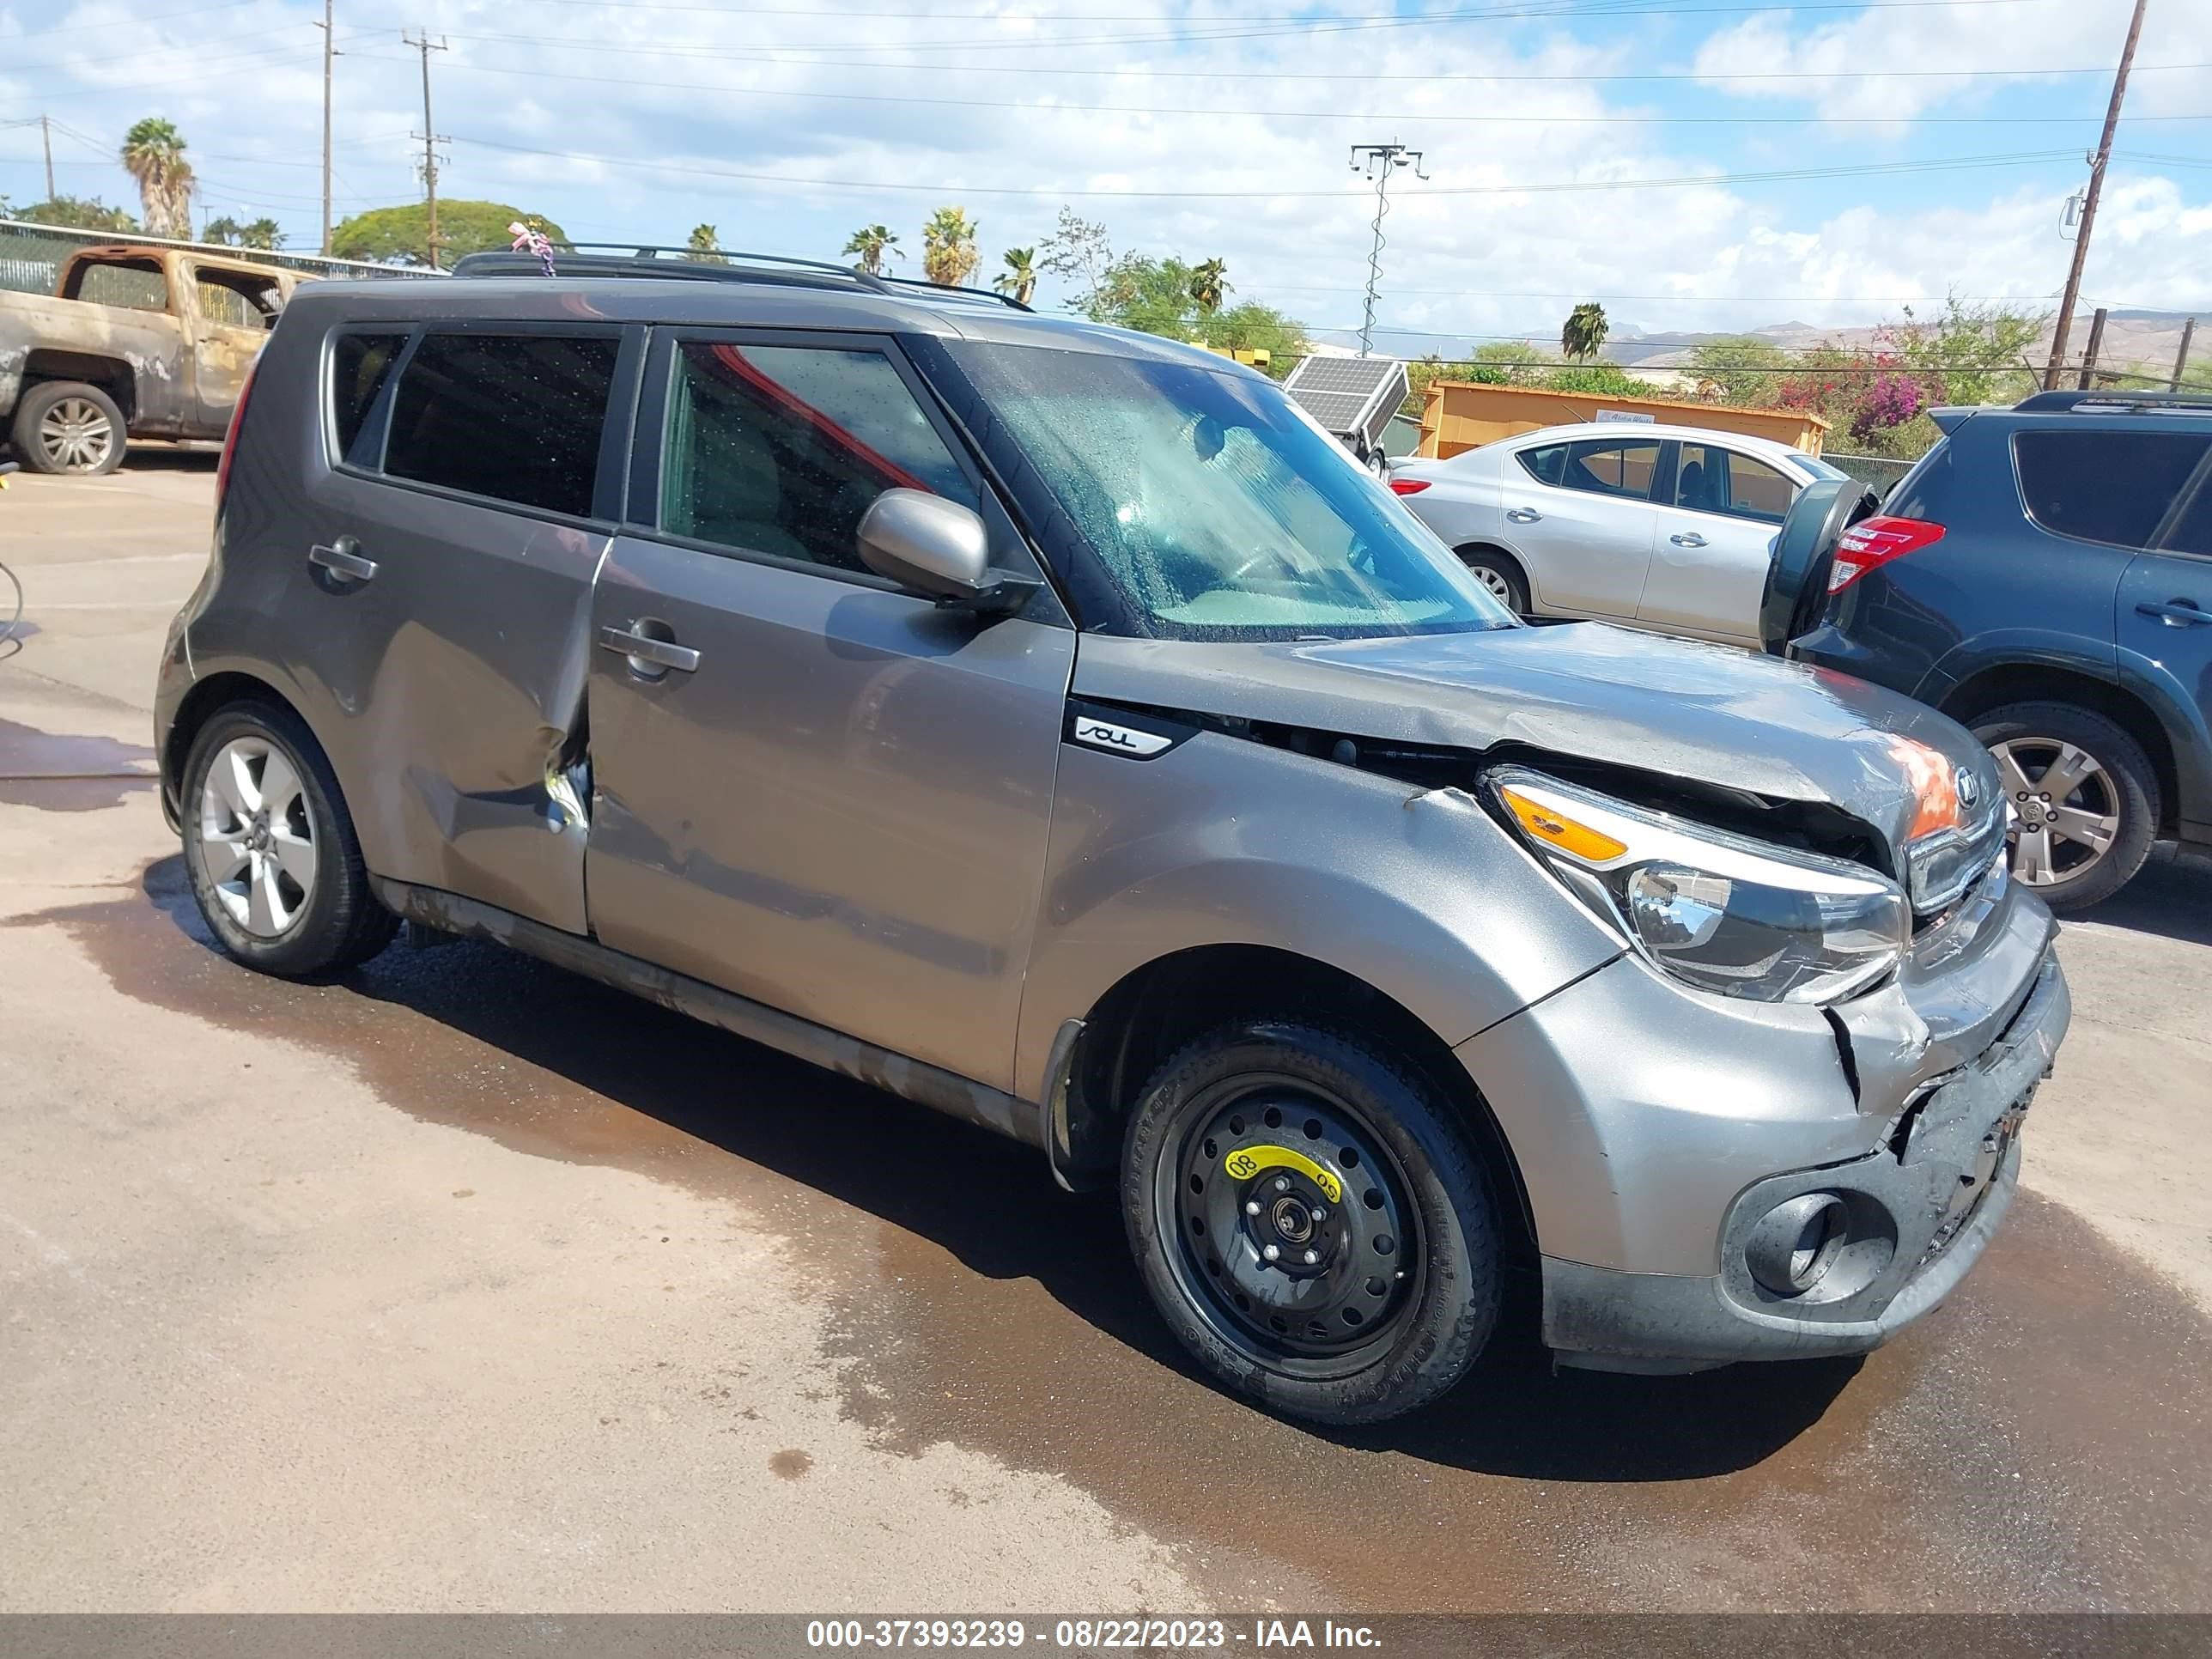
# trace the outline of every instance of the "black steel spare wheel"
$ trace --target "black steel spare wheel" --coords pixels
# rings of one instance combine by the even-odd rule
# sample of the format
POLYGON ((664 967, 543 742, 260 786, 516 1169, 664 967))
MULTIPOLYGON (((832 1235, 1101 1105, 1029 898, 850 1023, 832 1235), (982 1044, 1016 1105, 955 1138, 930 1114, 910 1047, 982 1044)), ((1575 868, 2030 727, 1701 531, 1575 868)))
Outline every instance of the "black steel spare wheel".
POLYGON ((1421 1269, 1418 1221, 1410 1224, 1405 1180, 1375 1133, 1346 1103, 1297 1078, 1255 1072, 1223 1080, 1190 1097, 1179 1113, 1176 1157, 1158 1163, 1155 1193, 1164 1233, 1173 1225, 1178 1240, 1176 1269, 1194 1301, 1224 1340, 1285 1375, 1324 1378, 1356 1371, 1393 1341, 1413 1304, 1413 1280, 1421 1269))
POLYGON ((1459 1379, 1486 1339, 1497 1314, 1497 1247, 1486 1181, 1463 1135, 1414 1071, 1346 1036, 1285 1022, 1227 1027, 1188 1046, 1159 1069, 1133 1111, 1124 1168, 1124 1200, 1133 1244, 1156 1303, 1193 1353, 1224 1380, 1290 1413, 1342 1424, 1387 1419, 1437 1395, 1459 1379))

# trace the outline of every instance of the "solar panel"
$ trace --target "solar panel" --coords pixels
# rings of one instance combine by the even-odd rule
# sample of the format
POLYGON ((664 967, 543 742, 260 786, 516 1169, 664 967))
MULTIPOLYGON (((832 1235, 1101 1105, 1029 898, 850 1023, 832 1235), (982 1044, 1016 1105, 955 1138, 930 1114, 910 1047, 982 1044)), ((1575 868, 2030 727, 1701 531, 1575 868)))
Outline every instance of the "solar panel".
POLYGON ((1284 390, 1326 429, 1342 437, 1357 436, 1370 443, 1378 440, 1389 417, 1408 394, 1409 384, 1403 363, 1389 358, 1346 358, 1308 356, 1297 366, 1284 383, 1284 390))

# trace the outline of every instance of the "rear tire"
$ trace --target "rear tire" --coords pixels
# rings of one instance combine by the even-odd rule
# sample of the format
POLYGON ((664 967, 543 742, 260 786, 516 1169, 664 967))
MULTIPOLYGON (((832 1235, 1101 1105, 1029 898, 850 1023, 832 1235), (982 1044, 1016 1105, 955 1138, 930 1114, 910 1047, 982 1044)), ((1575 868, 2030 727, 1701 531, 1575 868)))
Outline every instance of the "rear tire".
POLYGON ((1530 605, 1527 578, 1512 557, 1492 549, 1477 547, 1457 550, 1461 560, 1490 592, 1519 617, 1528 615, 1530 605))
POLYGON ((10 436, 17 458, 27 470, 47 475, 100 476, 113 471, 122 460, 127 442, 126 423, 119 409, 106 392, 88 383, 50 381, 34 384, 21 395, 10 436))
POLYGON ((197 733, 181 778, 180 803, 186 868, 201 914, 223 951, 246 965, 281 978, 313 977, 347 969, 371 957, 390 942, 398 923, 374 896, 349 816, 327 760, 306 726, 290 710, 270 703, 246 701, 219 709, 197 733))
POLYGON ((2156 773, 2139 744, 2112 720, 2087 709, 2060 702, 2021 702, 1995 708, 1973 721, 1973 732, 1998 760, 2001 781, 2015 815, 2012 837, 2011 872, 2058 913, 2078 911, 2111 897, 2137 873, 2148 855, 2160 819, 2160 804, 2156 773))
POLYGON ((1498 1316, 1500 1243, 1493 1199, 1480 1161, 1431 1085, 1410 1066, 1357 1037, 1286 1020, 1227 1024, 1190 1043, 1158 1069, 1129 1117, 1121 1187, 1128 1237, 1147 1289, 1169 1326, 1204 1369, 1231 1389, 1285 1414, 1335 1425, 1378 1422, 1436 1400, 1461 1380, 1488 1340, 1498 1316))

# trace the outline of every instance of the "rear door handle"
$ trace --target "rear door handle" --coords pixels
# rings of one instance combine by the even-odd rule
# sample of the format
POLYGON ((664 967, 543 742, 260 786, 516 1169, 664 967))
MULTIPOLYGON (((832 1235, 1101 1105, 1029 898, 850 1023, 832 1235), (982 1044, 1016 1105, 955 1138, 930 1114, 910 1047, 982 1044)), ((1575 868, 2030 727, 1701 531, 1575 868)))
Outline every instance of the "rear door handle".
POLYGON ((638 623, 628 630, 610 626, 602 628, 599 641, 600 647, 627 657, 635 668, 641 663, 685 672, 696 672, 701 663, 700 651, 637 631, 638 623))
POLYGON ((1535 510, 1525 507, 1516 507, 1507 511, 1504 516, 1509 521, 1519 524, 1532 524, 1540 521, 1542 515, 1535 510))
POLYGON ((364 582, 374 578, 379 568, 377 562, 361 555, 357 541, 350 536, 339 536, 331 544, 313 544, 308 556, 309 564, 321 567, 346 580, 364 582))
POLYGON ((2177 599, 2166 604, 2142 603, 2136 606, 2138 614, 2158 618, 2171 627, 2187 627, 2212 622, 2212 613, 2203 610, 2191 600, 2177 599))
POLYGON ((1668 539, 1674 544, 1686 548, 1702 548, 1708 544, 1706 538, 1693 531, 1673 534, 1668 539))

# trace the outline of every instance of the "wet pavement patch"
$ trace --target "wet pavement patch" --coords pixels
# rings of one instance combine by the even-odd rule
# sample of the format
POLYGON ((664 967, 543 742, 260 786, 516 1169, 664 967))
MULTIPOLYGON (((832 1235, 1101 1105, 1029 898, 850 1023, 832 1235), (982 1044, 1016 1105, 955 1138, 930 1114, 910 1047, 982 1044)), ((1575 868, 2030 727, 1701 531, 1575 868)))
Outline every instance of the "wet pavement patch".
POLYGON ((50 734, 15 721, 0 719, 0 803, 61 811, 92 811, 118 805, 130 794, 155 787, 155 755, 151 747, 96 736, 50 734))
POLYGON ((1268 1416, 1199 1382, 1164 1334, 1131 1268, 1115 1202, 1058 1193, 1035 1153, 487 944, 392 950, 338 983, 297 986, 249 974, 212 949, 173 856, 149 868, 142 892, 15 922, 64 927, 125 994, 219 1024, 312 1046, 350 1066, 392 1107, 552 1159, 618 1165, 737 1199, 793 1241, 784 1267, 830 1309, 847 1411, 890 1456, 949 1441, 1076 1484, 1128 1522, 1182 1548, 1188 1570, 1233 1605, 1286 1592, 1360 1611, 1540 1608, 2179 1609, 2212 1603, 2212 1328, 2179 1291, 2052 1204, 2025 1195, 1990 1254, 1946 1309, 1866 1360, 1734 1368, 1680 1379, 1554 1372, 1531 1338, 1533 1285, 1517 1285, 1506 1329, 1469 1384, 1425 1413, 1360 1433, 1325 1433, 1268 1416))

